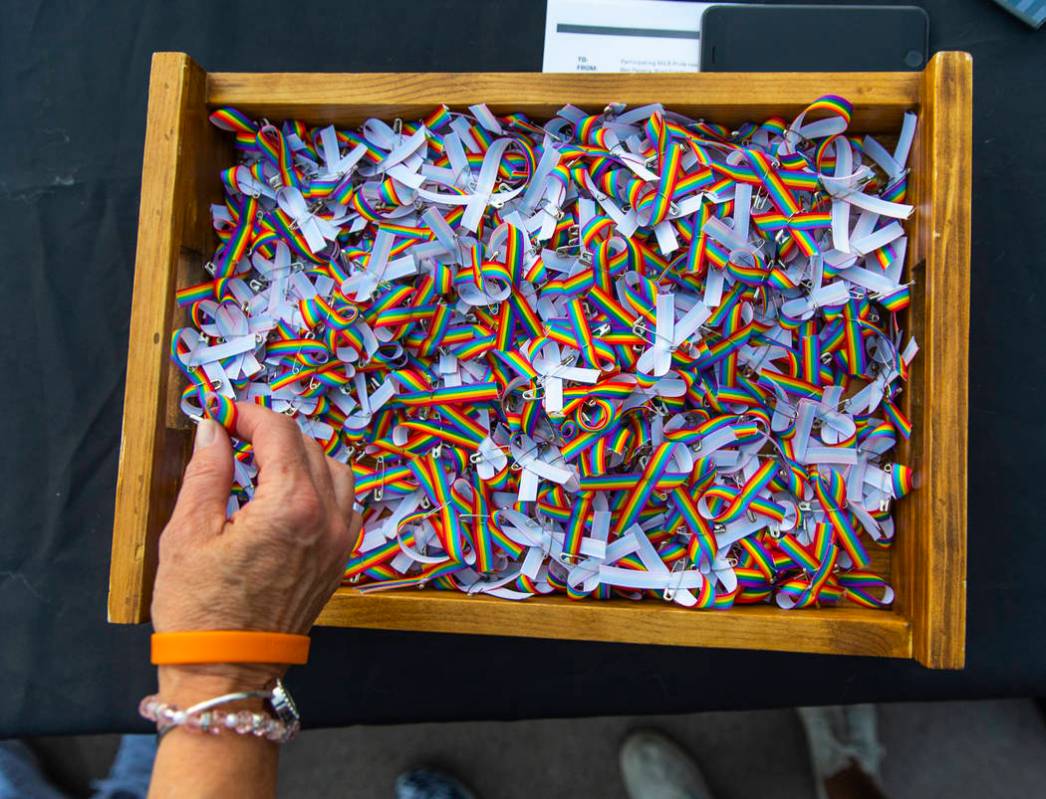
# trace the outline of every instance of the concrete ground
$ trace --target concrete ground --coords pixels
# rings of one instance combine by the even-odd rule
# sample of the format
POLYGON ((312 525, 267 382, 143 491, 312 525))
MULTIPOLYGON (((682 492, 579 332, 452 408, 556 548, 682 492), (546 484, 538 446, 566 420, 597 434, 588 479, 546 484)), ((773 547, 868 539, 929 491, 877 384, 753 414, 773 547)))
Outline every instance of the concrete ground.
MULTIPOLYGON (((617 768, 617 747, 631 729, 646 727, 665 731, 692 752, 705 773, 715 798, 728 799, 747 797, 800 799, 814 795, 803 731, 794 710, 771 710, 670 716, 437 724, 310 731, 285 748, 280 775, 280 797, 352 797, 356 799, 387 799, 397 772, 418 765, 433 765, 455 772, 484 799, 548 797, 623 799, 625 795, 617 768)), ((1046 795, 1046 723, 1032 700, 879 705, 880 738, 885 748, 884 784, 892 799, 956 799, 1046 795)), ((115 736, 39 739, 35 743, 45 751, 49 768, 70 788, 83 790, 89 777, 103 775, 118 741, 115 736)))

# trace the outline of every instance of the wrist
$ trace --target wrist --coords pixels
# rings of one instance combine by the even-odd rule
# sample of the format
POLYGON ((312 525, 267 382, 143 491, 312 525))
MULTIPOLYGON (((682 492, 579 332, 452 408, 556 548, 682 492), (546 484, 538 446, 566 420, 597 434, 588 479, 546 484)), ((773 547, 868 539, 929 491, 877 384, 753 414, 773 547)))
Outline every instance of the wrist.
MULTIPOLYGON (((158 695, 163 701, 183 707, 188 707, 198 702, 229 693, 265 689, 286 672, 286 667, 275 664, 186 664, 182 665, 164 665, 158 667, 158 695)), ((261 700, 248 700, 259 705, 261 700)))
POLYGON ((164 666, 159 669, 159 693, 144 698, 138 707, 140 715, 156 723, 160 741, 176 730, 216 735, 233 730, 243 740, 258 740, 267 744, 284 743, 293 739, 300 729, 300 718, 293 700, 280 681, 277 672, 282 670, 271 666, 217 670, 210 665, 204 669, 199 666, 164 666))

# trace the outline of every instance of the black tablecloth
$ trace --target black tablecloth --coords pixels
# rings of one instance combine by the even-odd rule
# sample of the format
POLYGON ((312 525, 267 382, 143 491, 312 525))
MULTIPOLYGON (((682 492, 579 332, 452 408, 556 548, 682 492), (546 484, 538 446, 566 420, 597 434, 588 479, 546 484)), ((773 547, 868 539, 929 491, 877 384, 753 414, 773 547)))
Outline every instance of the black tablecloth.
MULTIPOLYGON (((0 735, 146 729, 134 716, 137 699, 153 688, 146 629, 106 625, 105 604, 150 53, 157 50, 186 50, 208 69, 254 71, 540 70, 545 2, 460 2, 450 0, 291 4, 279 2, 67 3, 40 0, 6 5, 0 31, 0 309, 6 411, 0 412, 3 445, 0 522, 0 735)), ((1046 391, 1041 354, 1046 176, 1046 32, 1033 32, 986 0, 923 2, 931 16, 931 48, 971 50, 975 66, 970 450, 968 667, 961 673, 933 673, 909 662, 497 638, 316 629, 312 662, 289 680, 311 725, 671 712, 808 703, 1046 693, 1046 600, 1038 577, 1046 546, 1036 509, 1046 436, 1038 416, 1046 391)))

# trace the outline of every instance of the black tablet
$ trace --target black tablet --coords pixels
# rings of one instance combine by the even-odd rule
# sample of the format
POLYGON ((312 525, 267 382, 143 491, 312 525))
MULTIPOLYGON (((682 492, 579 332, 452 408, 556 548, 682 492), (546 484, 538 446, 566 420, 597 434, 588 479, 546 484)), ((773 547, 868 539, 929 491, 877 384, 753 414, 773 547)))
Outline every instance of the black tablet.
POLYGON ((906 6, 777 5, 723 5, 708 7, 702 18, 701 45, 701 71, 898 71, 922 69, 928 58, 928 16, 922 8, 906 6))

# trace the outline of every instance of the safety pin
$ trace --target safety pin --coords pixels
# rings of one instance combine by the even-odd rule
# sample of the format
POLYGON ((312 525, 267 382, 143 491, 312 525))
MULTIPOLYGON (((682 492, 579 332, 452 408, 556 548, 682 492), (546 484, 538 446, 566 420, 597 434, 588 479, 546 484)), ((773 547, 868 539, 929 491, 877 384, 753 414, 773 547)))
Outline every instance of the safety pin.
POLYGON ((575 255, 579 258, 583 247, 580 243, 576 243, 572 244, 568 244, 557 247, 555 251, 557 255, 567 257, 575 255))
POLYGON ((379 456, 376 463, 379 470, 379 482, 374 491, 374 501, 380 501, 383 499, 384 491, 384 481, 386 472, 385 465, 385 460, 384 456, 379 456))
POLYGON ((565 216, 565 212, 560 208, 556 207, 546 198, 538 204, 537 209, 544 212, 558 221, 565 216), (551 205, 556 210, 548 210, 551 205))
POLYGON ((653 334, 654 332, 647 324, 645 319, 642 317, 638 317, 633 323, 631 327, 632 334, 645 339, 649 343, 653 343, 645 334, 653 334))
POLYGON ((670 574, 675 575, 675 584, 667 586, 663 591, 662 597, 666 601, 672 601, 677 591, 681 590, 686 568, 685 558, 680 558, 673 566, 670 574))
POLYGON ((783 135, 786 140, 790 137, 794 137, 795 141, 791 141, 788 143, 793 145, 798 144, 804 146, 814 143, 805 137, 793 128, 790 125, 783 133, 783 135))

